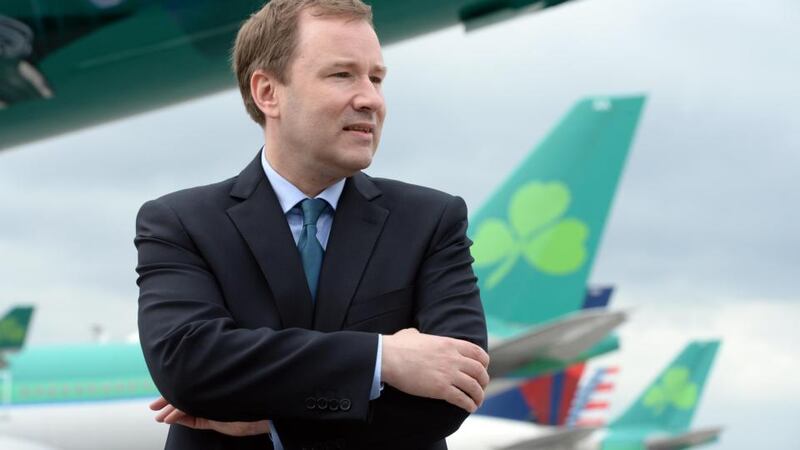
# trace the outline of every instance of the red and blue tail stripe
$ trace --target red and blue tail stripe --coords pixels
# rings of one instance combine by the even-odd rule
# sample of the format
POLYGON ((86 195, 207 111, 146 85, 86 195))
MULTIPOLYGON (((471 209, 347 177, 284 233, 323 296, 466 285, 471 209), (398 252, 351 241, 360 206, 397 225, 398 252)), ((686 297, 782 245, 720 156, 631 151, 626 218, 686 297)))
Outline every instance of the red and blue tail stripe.
POLYGON ((608 400, 609 395, 613 389, 614 384, 608 380, 609 376, 614 375, 618 373, 618 367, 603 367, 597 369, 589 380, 576 396, 567 419, 566 425, 571 427, 576 426, 604 426, 610 404, 608 400))

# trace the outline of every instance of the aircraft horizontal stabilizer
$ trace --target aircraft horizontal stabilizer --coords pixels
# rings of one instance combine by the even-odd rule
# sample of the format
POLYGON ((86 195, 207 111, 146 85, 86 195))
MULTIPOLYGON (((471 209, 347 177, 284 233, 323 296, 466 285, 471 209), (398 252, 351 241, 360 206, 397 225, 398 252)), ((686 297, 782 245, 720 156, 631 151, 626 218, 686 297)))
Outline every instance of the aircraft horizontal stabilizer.
POLYGON ((488 370, 491 377, 501 377, 521 368, 538 359, 562 361, 566 363, 573 361, 604 338, 627 318, 627 313, 622 311, 610 311, 603 308, 577 311, 565 317, 541 326, 537 326, 517 337, 505 340, 495 345, 490 345, 489 352, 491 362, 488 370))
POLYGON ((597 429, 595 428, 590 428, 562 428, 556 429, 544 436, 524 440, 509 446, 503 447, 499 450, 572 450, 597 429))
POLYGON ((707 428, 691 431, 675 436, 651 439, 646 442, 646 450, 677 450, 699 445, 713 442, 717 440, 722 431, 722 427, 711 427, 707 428))

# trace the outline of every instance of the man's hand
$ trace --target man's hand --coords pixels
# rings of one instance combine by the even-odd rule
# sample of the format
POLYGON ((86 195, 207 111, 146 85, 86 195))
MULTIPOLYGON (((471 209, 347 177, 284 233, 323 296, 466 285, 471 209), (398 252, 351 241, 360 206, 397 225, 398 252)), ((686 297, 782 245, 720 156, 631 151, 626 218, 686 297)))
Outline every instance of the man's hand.
POLYGON ((408 394, 423 397, 441 399, 472 413, 484 402, 484 388, 490 383, 487 371, 489 356, 482 348, 467 341, 419 333, 416 329, 408 328, 389 336, 383 336, 381 376, 382 381, 408 394))
POLYGON ((240 437, 270 433, 270 428, 269 421, 265 420, 253 422, 224 422, 195 417, 177 409, 162 397, 161 397, 149 405, 150 409, 159 412, 156 416, 155 420, 161 423, 182 425, 190 428, 204 430, 211 430, 234 437, 240 437))

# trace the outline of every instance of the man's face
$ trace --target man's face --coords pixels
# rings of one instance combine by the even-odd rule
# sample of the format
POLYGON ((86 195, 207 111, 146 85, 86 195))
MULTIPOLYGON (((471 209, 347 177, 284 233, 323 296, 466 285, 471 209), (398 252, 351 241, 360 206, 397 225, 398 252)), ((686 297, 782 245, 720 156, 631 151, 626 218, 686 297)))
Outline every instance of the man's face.
POLYGON ((314 17, 306 10, 299 18, 298 41, 293 60, 289 65, 287 85, 277 85, 279 116, 276 125, 279 129, 280 145, 290 152, 295 164, 315 172, 309 176, 320 175, 333 178, 346 177, 369 166, 378 145, 386 110, 381 85, 386 72, 378 39, 368 22, 337 17, 314 17))

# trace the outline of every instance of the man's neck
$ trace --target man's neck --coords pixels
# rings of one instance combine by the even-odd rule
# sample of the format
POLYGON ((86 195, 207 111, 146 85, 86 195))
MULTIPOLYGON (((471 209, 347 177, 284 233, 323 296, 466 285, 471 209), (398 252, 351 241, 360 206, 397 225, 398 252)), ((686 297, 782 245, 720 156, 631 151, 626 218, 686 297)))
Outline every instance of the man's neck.
POLYGON ((266 145, 264 150, 267 161, 274 171, 293 185, 310 198, 314 198, 327 188, 339 181, 341 177, 336 177, 326 176, 318 171, 305 167, 300 166, 297 162, 287 158, 281 158, 269 149, 266 145))

